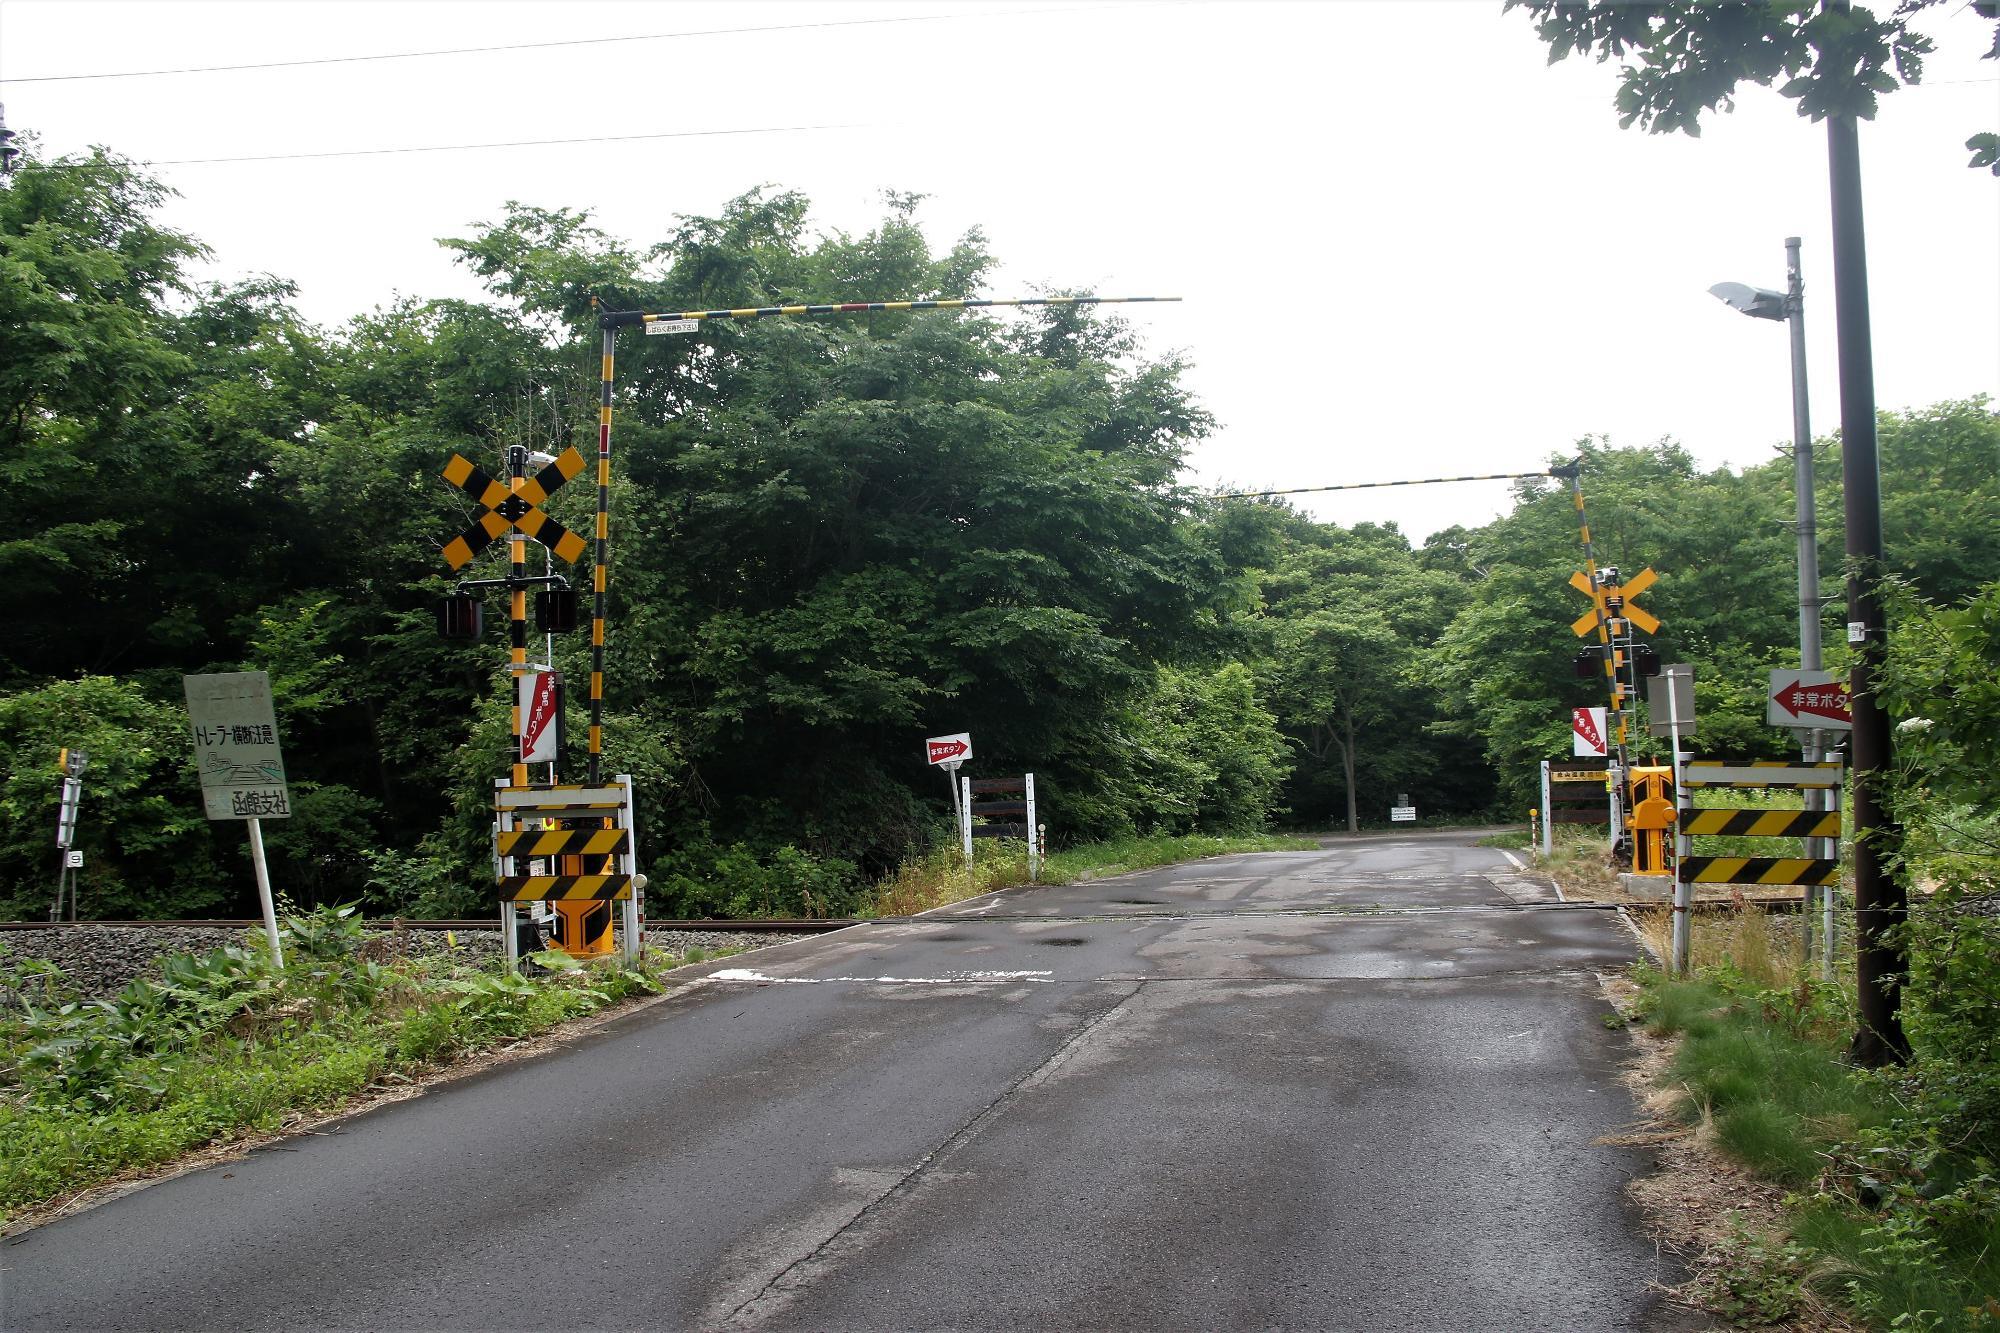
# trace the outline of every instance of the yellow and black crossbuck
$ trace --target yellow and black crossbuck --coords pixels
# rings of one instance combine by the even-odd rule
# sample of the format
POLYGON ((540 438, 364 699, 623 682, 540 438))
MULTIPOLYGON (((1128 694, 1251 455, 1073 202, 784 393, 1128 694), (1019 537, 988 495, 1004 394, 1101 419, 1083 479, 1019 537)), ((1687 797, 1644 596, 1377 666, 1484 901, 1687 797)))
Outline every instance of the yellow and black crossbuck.
POLYGON ((1585 637, 1597 629, 1601 621, 1607 624, 1622 618, 1642 632, 1652 634, 1659 630, 1661 622, 1633 600, 1657 581, 1656 574, 1649 566, 1624 584, 1595 584, 1581 571, 1571 573, 1570 584, 1592 600, 1593 606, 1573 623, 1572 630, 1579 637, 1585 637))
POLYGON ((554 520, 540 508, 550 494, 585 468, 583 456, 573 446, 514 491, 456 453, 444 469, 444 478, 483 507, 474 523, 444 546, 443 555, 454 572, 515 528, 541 543, 566 562, 574 562, 587 550, 587 542, 554 520))

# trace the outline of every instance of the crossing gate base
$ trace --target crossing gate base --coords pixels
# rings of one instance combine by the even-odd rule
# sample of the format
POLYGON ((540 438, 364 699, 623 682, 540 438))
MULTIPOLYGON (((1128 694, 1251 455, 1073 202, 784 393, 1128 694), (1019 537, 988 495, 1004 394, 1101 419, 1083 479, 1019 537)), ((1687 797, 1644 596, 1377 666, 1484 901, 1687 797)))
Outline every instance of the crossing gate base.
POLYGON ((626 962, 637 961, 643 930, 639 899, 646 879, 636 873, 636 825, 631 774, 620 774, 607 783, 515 786, 495 781, 494 855, 504 946, 510 967, 518 963, 522 905, 547 905, 555 946, 578 958, 604 957, 615 951, 614 916, 626 962))

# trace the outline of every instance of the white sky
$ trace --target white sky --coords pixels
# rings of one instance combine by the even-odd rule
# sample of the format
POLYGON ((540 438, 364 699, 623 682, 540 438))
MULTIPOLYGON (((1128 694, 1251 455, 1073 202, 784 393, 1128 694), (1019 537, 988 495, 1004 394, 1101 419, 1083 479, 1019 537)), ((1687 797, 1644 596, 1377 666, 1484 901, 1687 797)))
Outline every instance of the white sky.
MULTIPOLYGON (((867 230, 881 215, 882 188, 929 193, 921 216, 938 249, 978 224, 1003 263, 987 295, 1027 295, 1035 283, 1186 300, 1129 312, 1153 349, 1181 348, 1221 429, 1192 455, 1194 480, 1251 488, 1529 470, 1586 433, 1638 445, 1672 435, 1707 465, 1761 462, 1791 435, 1787 341, 1781 325, 1734 315, 1705 290, 1722 279, 1782 288, 1785 236, 1804 237, 1814 431, 1838 425, 1824 130, 1761 88, 1694 140, 1617 129, 1613 68, 1573 59, 1551 68, 1526 16, 1486 3, 1105 3, 1101 0, 909 0, 905 3, 211 3, 0 0, 0 85, 9 124, 59 153, 99 143, 147 161, 818 124, 857 129, 158 168, 181 194, 166 219, 214 247, 216 278, 270 272, 298 282, 305 314, 330 324, 401 295, 477 296, 435 240, 499 216, 505 200, 588 209, 608 232, 642 246, 664 236, 675 213, 710 213, 759 182, 803 190, 824 229, 867 230), (36 77, 877 18, 895 22, 234 73, 44 82, 36 77)), ((1962 7, 1926 16, 1940 43, 1923 87, 1894 93, 1862 134, 1878 404, 1894 410, 2000 389, 2000 180, 1966 168, 1968 135, 2000 126, 2000 64, 1978 61, 1993 32, 1962 7)), ((1398 521, 1414 539, 1450 523, 1482 523, 1506 507, 1505 482, 1300 498, 1321 519, 1398 521)))

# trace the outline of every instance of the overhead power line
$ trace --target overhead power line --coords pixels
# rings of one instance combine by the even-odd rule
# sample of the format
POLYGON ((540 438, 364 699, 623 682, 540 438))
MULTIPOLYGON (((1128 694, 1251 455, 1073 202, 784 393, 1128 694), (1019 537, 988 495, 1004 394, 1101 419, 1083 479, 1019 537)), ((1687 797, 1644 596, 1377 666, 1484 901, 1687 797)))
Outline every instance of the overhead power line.
POLYGON ((194 159, 150 160, 141 164, 147 166, 203 165, 423 153, 682 138, 791 133, 867 128, 864 124, 832 124, 702 130, 530 140, 289 153, 194 159))
POLYGON ((1033 16, 1130 7, 1126 5, 1101 4, 1046 9, 910 15, 862 19, 831 20, 522 43, 259 62, 213 66, 0 78, 0 83, 18 84, 220 73, 509 52, 743 34, 948 21, 976 18, 1033 16))
POLYGON ((1431 478, 1344 484, 1247 492, 1220 493, 1218 498, 1263 498, 1295 494, 1455 482, 1538 478, 1568 474, 1548 469, 1532 472, 1431 478))

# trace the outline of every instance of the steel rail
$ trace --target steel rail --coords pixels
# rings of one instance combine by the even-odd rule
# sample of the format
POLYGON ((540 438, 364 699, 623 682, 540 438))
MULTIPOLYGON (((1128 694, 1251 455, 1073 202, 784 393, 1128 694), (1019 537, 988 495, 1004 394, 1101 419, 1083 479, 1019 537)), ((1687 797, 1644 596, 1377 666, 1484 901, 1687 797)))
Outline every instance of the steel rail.
MULTIPOLYGON (((669 918, 648 920, 647 931, 700 931, 754 933, 824 933, 863 923, 856 919, 806 919, 686 920, 669 918)), ((169 928, 249 929, 262 927, 262 919, 154 920, 109 920, 50 923, 45 921, 0 921, 0 931, 102 927, 126 929, 169 928)), ((441 920, 388 919, 369 919, 365 925, 377 930, 466 931, 498 931, 498 922, 493 918, 441 920)))

